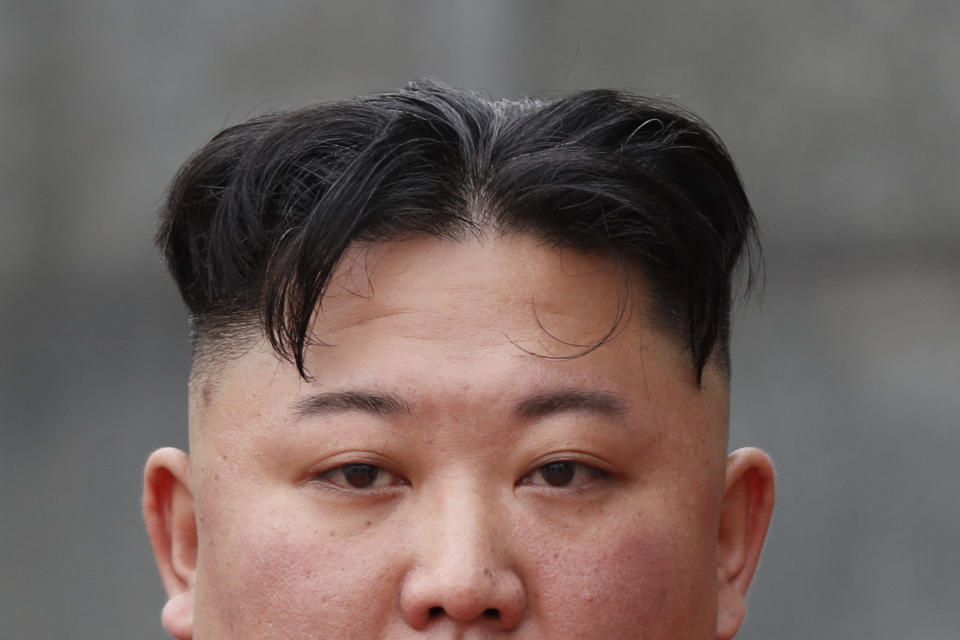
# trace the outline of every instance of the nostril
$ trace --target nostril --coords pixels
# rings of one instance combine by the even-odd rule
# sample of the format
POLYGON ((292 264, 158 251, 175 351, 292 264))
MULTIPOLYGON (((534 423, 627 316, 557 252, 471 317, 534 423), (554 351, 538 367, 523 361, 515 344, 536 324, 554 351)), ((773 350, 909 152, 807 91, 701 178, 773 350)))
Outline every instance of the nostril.
POLYGON ((483 616, 489 618, 500 618, 500 611, 495 608, 489 608, 483 611, 483 616))
POLYGON ((444 613, 443 607, 438 606, 434 606, 429 609, 429 617, 434 618, 439 616, 444 613))

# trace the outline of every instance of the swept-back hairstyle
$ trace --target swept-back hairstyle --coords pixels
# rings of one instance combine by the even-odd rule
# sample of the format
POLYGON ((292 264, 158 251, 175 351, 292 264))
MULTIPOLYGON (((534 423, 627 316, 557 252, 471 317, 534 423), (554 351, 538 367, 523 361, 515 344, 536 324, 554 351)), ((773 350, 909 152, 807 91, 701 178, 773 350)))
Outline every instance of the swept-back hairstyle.
POLYGON ((554 100, 493 101, 480 94, 421 80, 395 92, 264 115, 222 131, 188 161, 174 179, 161 214, 158 243, 191 315, 195 354, 218 349, 217 345, 253 328, 260 329, 279 354, 293 362, 304 377, 311 322, 332 272, 351 244, 384 242, 424 234, 458 241, 485 231, 532 234, 555 246, 614 256, 623 265, 639 266, 652 289, 656 319, 674 332, 689 350, 698 381, 711 354, 727 370, 732 283, 744 250, 756 242, 755 219, 734 165, 718 136, 699 118, 675 104, 610 90, 584 91, 554 100))

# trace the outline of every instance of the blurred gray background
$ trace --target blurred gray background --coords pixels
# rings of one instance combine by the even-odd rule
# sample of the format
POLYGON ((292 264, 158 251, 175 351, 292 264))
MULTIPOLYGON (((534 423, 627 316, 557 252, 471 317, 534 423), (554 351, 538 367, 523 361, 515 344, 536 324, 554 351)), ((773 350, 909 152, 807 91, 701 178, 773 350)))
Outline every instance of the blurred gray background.
POLYGON ((0 638, 164 638, 158 619, 164 599, 138 511, 142 464, 152 448, 186 443, 187 328, 180 302, 151 245, 155 212, 167 182, 181 162, 218 129, 268 109, 398 87, 414 77, 433 76, 458 86, 486 88, 493 96, 550 95, 606 85, 675 97, 706 117, 729 143, 761 219, 767 266, 766 297, 741 307, 735 328, 733 446, 749 443, 768 448, 779 465, 778 508, 740 639, 959 638, 960 634, 960 335, 960 2, 826 2, 600 2, 441 0, 402 2, 217 1, 200 3, 23 1, 0 3, 0 638))

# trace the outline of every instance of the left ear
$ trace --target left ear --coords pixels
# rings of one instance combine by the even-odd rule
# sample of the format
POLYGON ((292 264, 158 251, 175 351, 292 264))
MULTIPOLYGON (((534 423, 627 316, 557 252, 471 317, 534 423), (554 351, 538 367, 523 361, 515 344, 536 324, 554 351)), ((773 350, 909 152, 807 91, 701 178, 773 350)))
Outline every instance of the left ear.
POLYGON ((764 452, 754 448, 742 448, 729 455, 727 461, 725 493, 723 499, 720 520, 717 557, 718 601, 717 640, 730 640, 737 632, 746 614, 746 594, 758 564, 773 510, 775 490, 774 472, 771 460, 764 452))

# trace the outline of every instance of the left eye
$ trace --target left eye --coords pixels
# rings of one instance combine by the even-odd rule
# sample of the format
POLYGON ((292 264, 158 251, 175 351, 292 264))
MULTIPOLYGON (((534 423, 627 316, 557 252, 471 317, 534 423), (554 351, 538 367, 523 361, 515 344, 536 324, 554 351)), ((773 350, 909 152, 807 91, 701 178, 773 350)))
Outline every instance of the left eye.
POLYGON ((559 460, 544 464, 529 474, 524 479, 527 484, 556 487, 574 488, 586 485, 594 481, 610 477, 607 472, 598 468, 582 463, 570 460, 559 460))
POLYGON ((335 467, 322 473, 319 477, 323 480, 342 489, 365 490, 374 490, 401 484, 401 479, 392 473, 377 465, 362 463, 351 463, 335 467))

